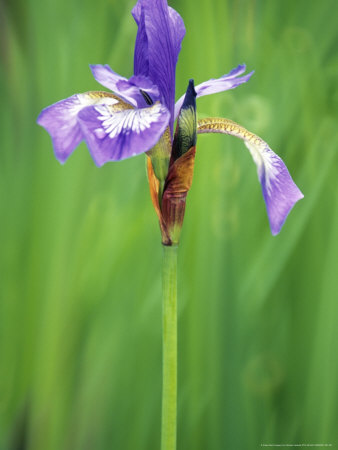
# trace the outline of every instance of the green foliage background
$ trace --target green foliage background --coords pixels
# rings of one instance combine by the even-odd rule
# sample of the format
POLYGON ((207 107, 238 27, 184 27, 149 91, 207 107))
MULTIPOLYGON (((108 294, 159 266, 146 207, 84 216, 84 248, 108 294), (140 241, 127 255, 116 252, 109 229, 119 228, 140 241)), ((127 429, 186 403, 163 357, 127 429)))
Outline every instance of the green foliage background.
MULTIPOLYGON (((271 236, 254 164, 244 145, 233 137, 203 136, 199 138, 193 186, 189 194, 179 258, 179 405, 178 450, 252 450, 264 444, 337 444, 338 314, 338 151, 337 144, 338 6, 337 1, 177 0, 170 3, 184 18, 187 30, 177 69, 177 96, 183 93, 190 77, 197 83, 223 74, 244 61, 255 73, 250 82, 236 89, 198 100, 199 116, 220 115, 237 121, 262 137, 281 155, 306 197, 292 211, 279 237, 271 236)), ((133 2, 112 0, 1 0, 0 5, 1 22, 0 121, 1 132, 0 173, 0 450, 154 450, 159 448, 161 372, 161 250, 159 229, 149 196, 143 156, 96 169, 83 143, 63 167, 55 160, 48 134, 34 123, 41 108, 76 93, 100 88, 90 73, 88 63, 107 63, 121 75, 131 76, 136 27, 130 14, 133 2)))

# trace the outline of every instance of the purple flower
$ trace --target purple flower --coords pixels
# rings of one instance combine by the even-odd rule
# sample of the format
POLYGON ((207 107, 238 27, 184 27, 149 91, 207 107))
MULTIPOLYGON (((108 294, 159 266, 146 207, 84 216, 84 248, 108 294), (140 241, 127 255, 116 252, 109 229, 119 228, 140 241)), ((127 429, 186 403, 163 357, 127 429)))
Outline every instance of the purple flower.
MULTIPOLYGON (((183 136, 187 133, 207 133, 214 132, 232 134, 243 139, 249 149, 258 168, 258 174, 267 208, 272 234, 278 233, 293 205, 303 196, 292 180, 283 162, 261 139, 234 123, 225 119, 207 119, 197 122, 195 113, 189 116, 187 110, 194 110, 195 106, 188 106, 189 98, 184 102, 184 95, 175 103, 175 70, 185 31, 183 20, 177 12, 168 6, 166 0, 139 0, 131 12, 138 26, 134 57, 134 75, 128 79, 117 74, 107 65, 92 65, 91 69, 94 77, 99 83, 113 92, 93 91, 74 95, 44 109, 39 116, 37 122, 47 130, 51 136, 56 157, 63 164, 81 141, 85 141, 96 165, 100 166, 109 161, 116 161, 147 152, 150 159, 155 178, 158 182, 158 195, 160 200, 168 184, 167 177, 173 162, 173 147, 178 145, 173 136, 174 122, 178 117, 176 135, 183 136)), ((243 75, 246 65, 240 65, 228 74, 216 79, 212 79, 196 86, 190 83, 190 93, 194 91, 194 98, 232 89, 249 80, 253 72, 243 75)), ((182 174, 176 161, 175 169, 170 172, 182 174)), ((189 167, 194 165, 189 162, 189 167)))

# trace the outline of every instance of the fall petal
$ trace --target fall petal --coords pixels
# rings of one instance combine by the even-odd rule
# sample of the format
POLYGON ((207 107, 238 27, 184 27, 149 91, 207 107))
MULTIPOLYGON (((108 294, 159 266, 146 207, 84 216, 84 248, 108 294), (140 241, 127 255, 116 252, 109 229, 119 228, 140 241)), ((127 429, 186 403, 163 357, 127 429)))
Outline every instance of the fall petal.
POLYGON ((78 113, 84 108, 90 105, 102 103, 107 103, 111 104, 118 103, 119 99, 112 94, 98 91, 94 91, 81 94, 76 94, 66 99, 60 101, 43 109, 38 118, 37 123, 46 129, 51 136, 56 157, 63 164, 83 139, 82 131, 77 119, 78 113))
POLYGON ((165 130, 168 125, 169 119, 169 111, 162 105, 157 103, 147 108, 132 109, 116 112, 108 105, 91 106, 86 108, 79 113, 79 120, 83 134, 95 163, 100 166, 109 161, 118 161, 147 151, 155 145, 165 130))
POLYGON ((273 152, 266 142, 260 138, 234 122, 226 119, 218 118, 212 118, 210 119, 203 119, 198 121, 198 133, 220 133, 232 135, 242 139, 249 150, 257 167, 258 177, 261 184, 263 195, 266 205, 271 231, 273 235, 278 234, 289 213, 297 201, 303 198, 303 195, 291 177, 287 168, 282 159, 273 152))

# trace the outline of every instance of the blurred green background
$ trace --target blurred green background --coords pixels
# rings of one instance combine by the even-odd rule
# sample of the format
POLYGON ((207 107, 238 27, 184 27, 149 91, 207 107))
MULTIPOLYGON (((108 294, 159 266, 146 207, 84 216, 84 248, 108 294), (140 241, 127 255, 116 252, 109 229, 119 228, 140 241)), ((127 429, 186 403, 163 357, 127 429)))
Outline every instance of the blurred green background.
MULTIPOLYGON (((338 177, 338 90, 338 5, 336 1, 174 0, 170 3, 183 16, 187 30, 177 69, 177 97, 184 92, 190 76, 198 83, 221 75, 243 62, 256 71, 250 82, 231 91, 197 100, 199 116, 220 115, 237 121, 264 138, 285 161, 306 198, 296 205, 278 237, 271 236, 254 163, 242 142, 227 136, 203 136, 199 138, 193 186, 189 196, 179 256, 179 397, 178 450, 252 450, 266 444, 337 444, 338 397, 338 177)), ((83 143, 63 167, 55 160, 49 135, 34 123, 41 109, 74 93, 100 89, 87 66, 91 63, 107 63, 120 74, 131 77, 136 26, 130 14, 133 2, 112 0, 1 0, 0 150, 0 450, 155 450, 159 448, 161 375, 161 249, 158 223, 150 201, 143 156, 97 168, 83 143)))

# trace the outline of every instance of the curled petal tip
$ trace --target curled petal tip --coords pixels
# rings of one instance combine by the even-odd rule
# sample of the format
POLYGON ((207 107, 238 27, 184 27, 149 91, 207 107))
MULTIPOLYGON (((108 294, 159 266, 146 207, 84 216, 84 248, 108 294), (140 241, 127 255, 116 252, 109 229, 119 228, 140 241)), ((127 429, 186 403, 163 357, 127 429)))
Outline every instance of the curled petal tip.
MULTIPOLYGON (((211 79, 200 84, 194 87, 198 97, 208 95, 221 92, 228 90, 233 89, 249 80, 254 72, 253 71, 245 75, 239 77, 246 69, 245 64, 238 66, 230 71, 229 73, 224 75, 217 79, 211 79)), ((177 118, 183 102, 185 96, 183 96, 175 103, 175 119, 177 118)))
POLYGON ((289 172, 281 187, 281 190, 276 192, 269 197, 264 192, 264 187, 262 186, 264 199, 266 204, 270 227, 272 235, 278 235, 285 222, 287 217, 296 203, 304 197, 304 196, 292 179, 289 172))

